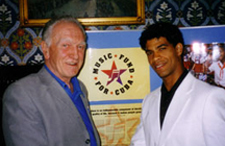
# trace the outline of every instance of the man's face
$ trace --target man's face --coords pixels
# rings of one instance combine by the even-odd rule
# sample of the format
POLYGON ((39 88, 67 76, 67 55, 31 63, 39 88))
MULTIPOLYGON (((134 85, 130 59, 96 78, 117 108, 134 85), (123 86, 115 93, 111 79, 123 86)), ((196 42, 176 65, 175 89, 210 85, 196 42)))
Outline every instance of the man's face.
POLYGON ((225 61, 225 52, 223 48, 224 47, 219 47, 220 54, 219 59, 221 61, 225 61))
POLYGON ((162 37, 158 38, 160 39, 155 38, 147 41, 146 46, 146 53, 148 57, 148 60, 151 66, 155 71, 162 79, 166 79, 171 77, 171 79, 176 79, 178 75, 178 77, 179 77, 183 70, 181 58, 182 51, 183 49, 183 45, 180 43, 179 42, 175 48, 174 49, 173 45, 168 42, 166 38, 162 37))
POLYGON ((53 27, 51 38, 51 45, 48 47, 46 44, 43 48, 42 47, 45 58, 45 62, 49 69, 58 77, 62 80, 64 81, 68 81, 69 80, 77 74, 82 66, 84 58, 84 55, 86 47, 85 38, 82 32, 77 26, 72 23, 64 22, 60 22, 53 27))

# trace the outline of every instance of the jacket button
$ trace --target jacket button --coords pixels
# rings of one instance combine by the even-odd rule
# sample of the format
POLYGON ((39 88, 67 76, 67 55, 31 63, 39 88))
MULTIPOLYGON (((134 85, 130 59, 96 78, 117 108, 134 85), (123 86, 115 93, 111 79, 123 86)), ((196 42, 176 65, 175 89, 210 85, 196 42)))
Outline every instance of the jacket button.
POLYGON ((85 143, 88 144, 90 143, 90 139, 86 139, 85 143))

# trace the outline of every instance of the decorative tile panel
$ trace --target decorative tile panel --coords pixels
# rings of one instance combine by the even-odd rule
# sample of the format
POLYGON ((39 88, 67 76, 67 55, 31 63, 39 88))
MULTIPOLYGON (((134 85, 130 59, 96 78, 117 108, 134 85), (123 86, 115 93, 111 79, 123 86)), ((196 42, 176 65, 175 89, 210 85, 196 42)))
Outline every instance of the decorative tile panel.
MULTIPOLYGON (((177 25, 181 27, 203 26, 214 25, 225 25, 225 0, 145 0, 145 25, 135 25, 101 26, 86 26, 85 29, 89 31, 103 30, 143 30, 146 26, 160 21, 165 22, 170 22, 177 25)), ((19 0, 0 0, 0 66, 32 65, 44 63, 44 58, 40 47, 41 39, 41 34, 42 28, 38 28, 34 27, 30 28, 21 28, 19 20, 19 0)))

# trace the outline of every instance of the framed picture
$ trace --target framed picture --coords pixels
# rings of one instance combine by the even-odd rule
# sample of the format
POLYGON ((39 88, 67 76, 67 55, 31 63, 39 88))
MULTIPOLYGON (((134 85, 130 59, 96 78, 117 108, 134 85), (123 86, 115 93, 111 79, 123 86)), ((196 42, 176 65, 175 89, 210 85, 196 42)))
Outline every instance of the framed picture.
POLYGON ((144 0, 19 0, 20 8, 20 21, 22 26, 42 26, 51 18, 55 16, 67 15, 71 15, 77 18, 82 24, 87 26, 106 25, 118 25, 141 24, 145 24, 145 17, 144 0))

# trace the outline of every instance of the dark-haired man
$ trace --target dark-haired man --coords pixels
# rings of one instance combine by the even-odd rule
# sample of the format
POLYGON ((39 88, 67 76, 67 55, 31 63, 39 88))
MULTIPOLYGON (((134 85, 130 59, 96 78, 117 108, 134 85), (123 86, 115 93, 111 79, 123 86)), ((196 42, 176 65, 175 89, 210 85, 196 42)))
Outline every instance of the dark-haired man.
POLYGON ((225 142, 225 90, 214 86, 212 86, 197 79, 184 68, 183 61, 184 41, 181 33, 177 26, 167 23, 157 23, 147 27, 147 29, 142 32, 140 39, 140 45, 145 51, 147 55, 149 63, 151 66, 163 81, 162 86, 157 89, 145 97, 143 101, 141 119, 140 125, 137 127, 136 132, 132 138, 131 142, 131 146, 215 146, 224 146, 225 142))

